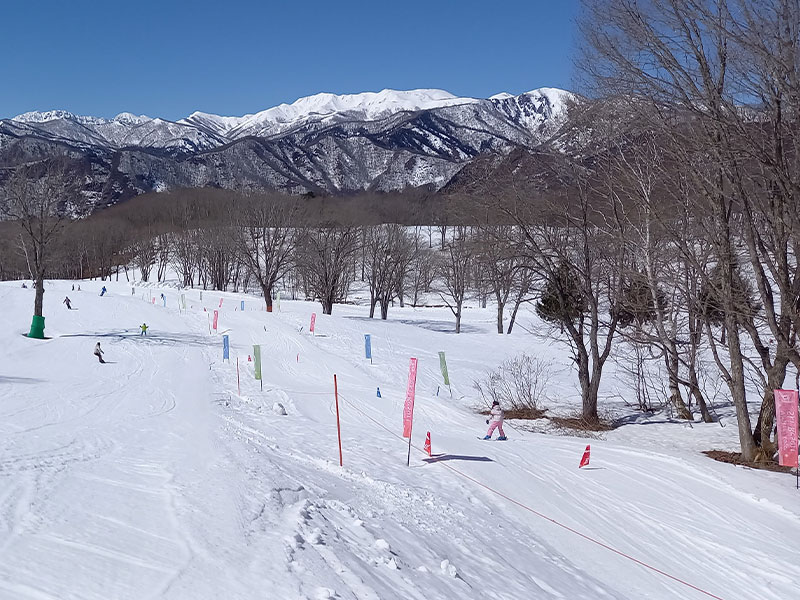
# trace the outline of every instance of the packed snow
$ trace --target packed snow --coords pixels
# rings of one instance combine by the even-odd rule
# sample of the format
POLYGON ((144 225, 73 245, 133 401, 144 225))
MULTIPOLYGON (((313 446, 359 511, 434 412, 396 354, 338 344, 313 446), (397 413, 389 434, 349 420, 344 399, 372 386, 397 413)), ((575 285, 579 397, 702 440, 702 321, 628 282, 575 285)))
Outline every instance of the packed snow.
MULTIPOLYGON (((507 442, 481 441, 486 428, 472 381, 510 356, 525 352, 552 359, 555 371, 547 406, 559 411, 578 406, 573 373, 564 347, 524 332, 540 326, 530 311, 518 316, 520 327, 511 337, 495 334, 494 309, 467 308, 461 335, 455 335, 447 308, 391 308, 388 321, 368 320, 365 305, 336 305, 333 316, 322 315, 317 303, 282 300, 279 312, 266 313, 262 299, 242 294, 168 288, 86 280, 73 293, 72 282, 47 282, 45 298, 46 340, 26 339, 34 293, 17 282, 0 283, 3 341, 0 359, 0 599, 343 599, 661 599, 790 600, 800 588, 800 497, 789 474, 747 470, 713 461, 699 453, 703 449, 736 449, 736 431, 726 402, 717 402, 723 424, 681 424, 663 416, 631 419, 632 424, 593 438, 535 433, 519 422, 506 421, 507 442), (406 441, 400 438, 410 357, 419 358, 410 467, 406 441), (337 374, 344 466, 339 466, 333 374, 337 374), (254 378, 253 343, 262 346, 263 387, 254 378), (453 393, 442 384, 437 352, 445 350, 453 393), (590 467, 577 468, 587 442, 592 445, 590 467), (230 361, 222 361, 222 333, 230 336, 230 361), (432 459, 420 451, 427 431, 432 437, 432 459), (364 358, 364 334, 371 334, 373 361, 364 358), (107 363, 101 365, 91 352, 99 340, 107 363), (317 313, 315 334, 308 332, 311 313, 317 313), (215 309, 219 314, 218 331, 211 329, 215 309), (69 295, 74 311, 61 303, 69 295)), ((619 380, 610 374, 604 396, 614 395, 619 380)), ((624 403, 605 399, 604 406, 624 412, 624 403)))

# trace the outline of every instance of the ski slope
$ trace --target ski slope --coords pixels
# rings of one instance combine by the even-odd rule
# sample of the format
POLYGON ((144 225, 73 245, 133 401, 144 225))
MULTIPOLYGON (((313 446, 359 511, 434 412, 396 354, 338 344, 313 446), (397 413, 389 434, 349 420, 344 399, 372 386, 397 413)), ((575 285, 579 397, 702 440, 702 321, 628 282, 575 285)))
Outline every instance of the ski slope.
MULTIPOLYGON (((455 336, 447 309, 390 309, 389 321, 369 320, 364 306, 336 306, 332 316, 322 315, 318 303, 282 301, 281 313, 266 313, 259 298, 216 292, 186 290, 188 310, 178 310, 178 289, 138 288, 132 296, 130 284, 86 281, 73 293, 70 282, 48 282, 45 303, 47 341, 26 339, 34 293, 17 282, 0 283, 2 346, 0 350, 0 600, 212 599, 522 599, 621 600, 660 599, 790 600, 800 590, 800 494, 787 474, 750 471, 714 462, 699 453, 704 448, 736 449, 735 428, 695 423, 692 428, 660 418, 629 425, 596 439, 536 434, 506 425, 509 442, 481 442, 486 427, 471 380, 520 351, 552 357, 562 368, 554 379, 560 403, 578 405, 565 350, 517 330, 511 337, 494 334, 493 308, 466 310, 463 334, 455 336), (419 358, 413 443, 421 449, 426 432, 431 431, 435 461, 413 448, 408 467, 406 442, 400 438, 409 357, 419 358), (219 331, 230 335, 232 360, 223 362, 221 334, 209 335, 210 310, 219 309, 219 331), (338 378, 344 467, 339 466, 332 375, 338 378), (247 359, 254 344, 262 345, 263 392, 247 359), (437 352, 446 351, 453 398, 441 384, 437 352), (587 441, 593 445, 590 469, 576 468, 587 441), (364 333, 372 334, 373 365, 364 358, 364 333), (99 364, 91 352, 100 340, 108 364, 99 364), (308 332, 310 313, 317 312, 315 337, 308 332), (76 310, 68 311, 60 302, 69 294, 76 310), (168 307, 151 303, 164 291, 168 307), (150 326, 147 338, 138 335, 142 321, 150 326), (237 356, 242 392, 237 389, 237 356)), ((535 326, 532 315, 522 316, 525 327, 535 326)))

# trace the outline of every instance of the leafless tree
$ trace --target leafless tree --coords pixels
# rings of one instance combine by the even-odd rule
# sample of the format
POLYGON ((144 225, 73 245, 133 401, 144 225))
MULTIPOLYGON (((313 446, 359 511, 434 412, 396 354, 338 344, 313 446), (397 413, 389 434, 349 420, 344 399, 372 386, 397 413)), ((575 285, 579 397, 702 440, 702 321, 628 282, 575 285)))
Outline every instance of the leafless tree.
POLYGON ((745 460, 770 459, 774 448, 770 439, 774 409, 773 389, 782 385, 788 363, 800 364, 795 344, 798 317, 794 307, 798 292, 796 260, 798 169, 798 116, 800 112, 798 33, 800 26, 800 5, 788 0, 677 0, 666 2, 619 0, 584 0, 582 27, 585 55, 581 65, 595 94, 615 98, 629 114, 653 129, 692 190, 692 220, 701 226, 713 249, 714 278, 698 264, 695 271, 704 275, 703 285, 716 296, 725 339, 724 355, 711 336, 708 340, 723 380, 727 383, 737 414, 741 451, 745 460), (747 372, 754 369, 763 386, 762 409, 754 431, 747 404, 747 372), (742 282, 753 282, 760 309, 742 310, 738 294, 742 282), (744 337, 749 337, 757 353, 755 360, 748 356, 744 337), (765 337, 775 340, 772 348, 765 337))
POLYGON ((360 231, 358 227, 350 226, 329 226, 303 229, 298 240, 297 259, 299 269, 310 293, 322 303, 323 314, 331 314, 335 303, 346 298, 354 268, 354 262, 359 249, 360 231))
POLYGON ((295 203, 280 199, 252 197, 243 201, 234 220, 233 238, 241 259, 258 284, 265 299, 268 311, 272 311, 274 288, 292 266, 298 235, 294 225, 296 219, 297 207, 295 203))
POLYGON ((416 252, 414 240, 404 227, 394 224, 388 224, 365 228, 362 252, 364 256, 366 278, 370 291, 370 318, 373 318, 376 305, 380 305, 381 319, 387 319, 390 302, 401 293, 404 280, 409 271, 416 252))
POLYGON ((439 286, 439 294, 455 317, 455 332, 460 334, 463 304, 470 290, 470 280, 475 254, 475 247, 471 238, 468 228, 464 226, 456 226, 451 228, 451 238, 444 243, 444 249, 438 257, 437 270, 439 286))
POLYGON ((0 210, 6 218, 17 221, 21 227, 35 286, 34 316, 43 317, 44 279, 52 257, 50 251, 69 216, 83 211, 84 203, 77 187, 78 178, 73 166, 66 158, 55 158, 50 160, 23 164, 15 168, 0 192, 0 210))

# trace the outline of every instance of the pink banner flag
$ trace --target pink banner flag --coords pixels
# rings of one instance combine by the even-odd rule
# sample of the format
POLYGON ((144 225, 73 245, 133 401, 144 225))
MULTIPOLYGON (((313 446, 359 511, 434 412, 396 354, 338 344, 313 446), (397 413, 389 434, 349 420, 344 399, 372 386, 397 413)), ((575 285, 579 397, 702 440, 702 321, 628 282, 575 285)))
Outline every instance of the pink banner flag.
POLYGON ((213 321, 213 329, 216 330, 217 330, 218 322, 218 311, 216 310, 214 310, 213 321))
POLYGON ((221 308, 223 304, 223 298, 220 298, 219 304, 219 308, 221 308))
POLYGON ((311 317, 310 326, 310 332, 314 333, 315 327, 316 313, 312 313, 311 317))
POLYGON ((412 429, 415 394, 415 388, 417 369, 417 358, 411 358, 410 363, 406 397, 403 413, 403 437, 410 438, 412 429))
POLYGON ((777 437, 779 452, 779 462, 781 466, 798 467, 798 392, 794 390, 774 390, 777 426, 777 437))

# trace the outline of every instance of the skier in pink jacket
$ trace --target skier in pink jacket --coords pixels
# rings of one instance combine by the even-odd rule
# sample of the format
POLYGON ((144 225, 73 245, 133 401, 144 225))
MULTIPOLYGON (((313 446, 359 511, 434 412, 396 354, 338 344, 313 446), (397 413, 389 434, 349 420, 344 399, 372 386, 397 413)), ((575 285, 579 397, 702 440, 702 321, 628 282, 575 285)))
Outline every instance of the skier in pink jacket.
POLYGON ((492 403, 491 414, 491 418, 486 421, 490 425, 487 434, 483 439, 486 440, 490 440, 495 429, 498 429, 500 436, 499 434, 498 441, 503 441, 507 439, 504 433, 503 427, 504 413, 498 401, 496 400, 492 403))

